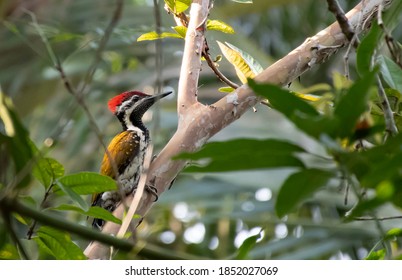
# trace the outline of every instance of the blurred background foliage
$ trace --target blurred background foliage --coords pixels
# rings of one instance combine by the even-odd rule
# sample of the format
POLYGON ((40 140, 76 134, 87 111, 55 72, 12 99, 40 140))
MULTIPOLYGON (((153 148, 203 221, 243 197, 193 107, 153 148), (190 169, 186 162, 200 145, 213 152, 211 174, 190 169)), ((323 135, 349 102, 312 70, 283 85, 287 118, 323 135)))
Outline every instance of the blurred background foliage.
MULTIPOLYGON (((136 89, 152 93, 156 87, 157 78, 155 66, 156 49, 154 41, 135 42, 141 34, 155 30, 153 2, 148 0, 125 0, 123 12, 104 50, 96 57, 101 38, 113 15, 116 5, 114 0, 91 1, 87 0, 0 0, 0 15, 2 22, 0 29, 0 84, 3 92, 10 97, 33 142, 49 156, 63 164, 66 174, 82 171, 98 171, 103 150, 83 110, 68 92, 55 69, 41 33, 46 37, 72 85, 82 91, 84 100, 102 132, 106 144, 121 127, 106 108, 107 100, 116 94, 129 89, 136 89), (95 64, 96 70, 92 78, 87 73, 95 64)), ((181 174, 170 190, 163 194, 138 229, 138 250, 129 254, 120 252, 116 258, 183 259, 209 258, 214 259, 236 258, 239 248, 248 237, 258 235, 258 241, 248 253, 247 258, 264 259, 364 259, 389 228, 402 227, 401 220, 384 221, 380 224, 371 221, 342 223, 340 218, 353 204, 353 197, 345 204, 345 189, 336 185, 319 191, 292 213, 279 219, 275 213, 274 207, 279 188, 294 168, 277 168, 269 170, 203 174, 181 174)), ((243 5, 227 0, 219 0, 214 3, 210 18, 226 21, 237 33, 231 35, 210 31, 207 35, 212 58, 221 54, 215 40, 226 41, 251 54, 265 68, 335 20, 328 11, 325 1, 303 0, 273 1, 257 0, 251 5, 243 5)), ((260 105, 211 139, 217 141, 239 138, 272 138, 289 140, 318 153, 323 153, 323 147, 299 130, 279 113, 260 105)), ((145 116, 150 122, 152 138, 157 152, 175 131, 177 122, 175 97, 162 101, 153 113, 145 116)), ((311 70, 292 85, 292 90, 303 91, 314 85, 322 85, 325 90, 336 81, 337 72, 343 73, 343 53, 339 53, 324 64, 311 70)), ((163 88, 177 89, 184 40, 162 39, 163 59, 162 72, 163 88)), ((202 103, 210 103, 222 97, 217 88, 223 86, 205 64, 200 79, 199 98, 202 103)), ((39 207, 45 192, 38 182, 32 180, 29 189, 24 190, 24 195, 31 198, 30 203, 39 207)), ((23 243, 31 250, 33 258, 53 258, 26 239, 23 243)), ((170 27, 175 25, 172 17, 164 12, 160 3, 162 18, 162 31, 171 31, 170 27)), ((236 81, 236 74, 231 65, 223 60, 219 62, 221 71, 236 81)), ((386 204, 378 210, 378 216, 398 215, 401 211, 386 204)), ((62 214, 68 219, 86 225, 86 216, 68 212, 62 214)), ((27 228, 18 217, 15 222, 19 238, 25 238, 27 228)), ((70 202, 66 197, 53 197, 46 207, 70 202)), ((346 12, 359 1, 339 1, 346 12)), ((393 37, 400 41, 402 32, 400 27, 393 32, 393 37)), ((81 248, 85 248, 87 241, 72 237, 81 248)), ((351 79, 357 78, 351 59, 351 79)), ((2 156, 0 167, 10 163, 2 156)), ((3 173, 0 178, 3 185, 8 175, 3 173)))

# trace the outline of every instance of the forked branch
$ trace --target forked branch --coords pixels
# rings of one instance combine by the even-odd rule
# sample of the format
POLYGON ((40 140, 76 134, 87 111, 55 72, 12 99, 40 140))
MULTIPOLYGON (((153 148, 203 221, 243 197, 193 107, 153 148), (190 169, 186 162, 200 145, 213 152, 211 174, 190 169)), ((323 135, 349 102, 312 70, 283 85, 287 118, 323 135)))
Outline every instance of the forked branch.
MULTIPOLYGON (((186 164, 184 160, 171 160, 176 155, 183 152, 191 152, 200 148, 208 139, 228 125, 236 120, 259 101, 247 85, 240 86, 230 97, 226 96, 211 106, 206 106, 199 103, 196 99, 199 73, 201 65, 200 58, 204 34, 203 24, 208 13, 209 0, 196 0, 191 7, 189 29, 187 34, 179 84, 178 107, 179 118, 177 131, 155 160, 151 164, 148 175, 148 180, 153 180, 153 185, 157 188, 159 195, 163 193, 186 164)), ((261 73, 254 79, 258 82, 266 82, 284 86, 298 77, 316 65, 322 63, 340 48, 346 44, 347 40, 338 24, 334 23, 312 37, 306 39, 304 43, 261 73)), ((363 18, 367 22, 372 20, 382 0, 364 0, 346 15, 352 30, 359 25, 359 20, 363 18)), ((95 241, 88 246, 85 252, 89 259, 107 259, 109 255, 109 248, 95 241)), ((144 192, 137 210, 137 214, 143 217, 153 205, 153 197, 144 192)), ((118 231, 120 226, 112 223, 106 223, 102 233, 115 235, 118 231)), ((124 208, 121 204, 114 213, 120 219, 123 215, 124 208)), ((126 203, 130 204, 133 196, 128 196, 126 203)), ((138 220, 132 222, 138 223, 138 220)))

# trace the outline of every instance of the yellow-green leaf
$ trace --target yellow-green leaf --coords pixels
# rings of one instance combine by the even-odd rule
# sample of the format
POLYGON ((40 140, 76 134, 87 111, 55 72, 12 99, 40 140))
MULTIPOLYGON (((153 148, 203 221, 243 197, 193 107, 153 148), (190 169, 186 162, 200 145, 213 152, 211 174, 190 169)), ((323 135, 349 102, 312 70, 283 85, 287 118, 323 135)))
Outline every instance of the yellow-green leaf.
POLYGON ((207 23, 207 29, 210 30, 220 31, 221 32, 230 34, 234 34, 235 32, 233 28, 231 26, 224 22, 219 20, 208 20, 207 23))
POLYGON ((179 34, 181 38, 185 38, 187 30, 187 27, 183 26, 176 26, 172 28, 178 33, 178 36, 179 34))
POLYGON ((138 37, 137 42, 143 41, 147 41, 161 39, 170 37, 173 38, 182 38, 182 36, 181 35, 176 33, 164 32, 160 34, 154 31, 140 35, 142 36, 138 37))
POLYGON ((234 91, 235 89, 231 87, 221 87, 217 90, 219 90, 219 92, 228 93, 230 93, 234 91))
POLYGON ((176 0, 175 3, 175 11, 173 11, 177 14, 186 11, 189 7, 190 6, 192 1, 190 0, 176 0))
POLYGON ((225 44, 218 41, 217 42, 223 54, 226 58, 235 68, 238 77, 243 84, 247 83, 247 78, 253 78, 263 70, 262 66, 255 60, 252 56, 245 52, 226 42, 225 44))
POLYGON ((300 98, 307 101, 318 101, 320 98, 321 97, 310 94, 306 94, 298 92, 291 92, 300 98))

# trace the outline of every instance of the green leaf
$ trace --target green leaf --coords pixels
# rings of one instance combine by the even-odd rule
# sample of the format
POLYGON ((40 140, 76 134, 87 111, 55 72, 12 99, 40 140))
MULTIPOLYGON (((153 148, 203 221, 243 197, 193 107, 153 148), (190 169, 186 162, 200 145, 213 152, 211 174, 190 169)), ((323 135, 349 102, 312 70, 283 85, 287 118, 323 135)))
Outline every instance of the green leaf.
POLYGON ((185 169, 186 172, 223 172, 241 170, 247 170, 268 168, 291 167, 304 167, 304 164, 293 154, 300 152, 304 152, 304 149, 291 143, 272 139, 263 140, 251 139, 237 139, 223 142, 216 142, 208 143, 199 151, 191 154, 187 153, 180 154, 176 159, 186 159, 197 160, 206 159, 207 163, 202 166, 191 166, 185 169))
POLYGON ((217 40, 218 45, 220 48, 223 54, 226 58, 235 68, 237 75, 243 84, 247 83, 247 78, 253 78, 262 71, 263 68, 261 66, 252 56, 245 52, 228 43, 223 44, 217 40))
POLYGON ((371 72, 366 72, 363 78, 355 82, 348 90, 346 94, 341 97, 339 101, 336 105, 334 112, 334 116, 338 121, 337 137, 341 137, 341 138, 352 135, 356 124, 359 118, 368 108, 369 89, 370 89, 374 81, 376 70, 371 72))
POLYGON ((278 195, 276 203, 275 208, 277 214, 280 218, 287 214, 291 211, 304 199, 313 193, 320 188, 325 186, 331 178, 334 178, 334 174, 332 172, 326 171, 319 169, 305 169, 293 174, 288 177, 280 189, 278 195))
POLYGON ((67 186, 73 190, 76 193, 80 195, 86 195, 95 193, 99 193, 107 191, 117 190, 117 185, 115 181, 111 178, 94 172, 81 172, 76 174, 68 175, 58 179, 58 182, 65 186, 67 186))
POLYGON ((56 183, 59 188, 66 194, 69 195, 72 200, 80 205, 83 209, 87 210, 89 206, 88 205, 81 197, 81 196, 74 191, 70 186, 66 185, 63 184, 58 181, 56 183))
POLYGON ((230 93, 234 91, 235 89, 231 87, 221 87, 217 90, 219 90, 219 92, 228 93, 230 93))
POLYGON ((397 178, 401 178, 402 162, 402 153, 398 153, 382 161, 377 161, 376 164, 372 163, 371 170, 367 175, 362 178, 361 183, 364 187, 369 188, 375 188, 381 182, 385 180, 392 180, 397 178))
POLYGON ((110 221, 117 224, 122 224, 121 220, 116 217, 111 213, 105 209, 98 206, 93 206, 88 209, 88 211, 85 211, 82 209, 73 205, 68 205, 64 204, 54 208, 50 208, 52 209, 60 211, 73 211, 88 216, 101 219, 106 221, 110 221))
MULTIPOLYGON (((250 68, 254 75, 256 75, 260 73, 264 70, 263 68, 257 60, 256 60, 249 54, 233 45, 227 42, 225 42, 227 46, 231 48, 233 50, 239 53, 244 60, 250 68)), ((252 77, 247 77, 250 78, 252 77)))
POLYGON ((365 200, 361 200, 348 214, 345 221, 352 221, 355 217, 363 215, 366 212, 371 212, 384 204, 391 201, 394 197, 395 189, 393 185, 390 181, 383 181, 377 186, 376 190, 376 194, 373 198, 365 200))
POLYGON ((43 226, 38 229, 37 233, 37 237, 34 238, 38 245, 40 247, 50 254, 54 256, 58 260, 82 260, 87 259, 79 247, 74 243, 72 241, 70 237, 66 232, 62 232, 46 226, 43 226))
POLYGON ((363 39, 359 45, 357 49, 357 55, 356 60, 358 73, 362 76, 366 75, 372 68, 372 59, 376 48, 377 48, 379 40, 381 39, 382 31, 378 25, 376 21, 374 21, 372 26, 369 32, 363 39))
POLYGON ((32 141, 30 140, 28 132, 24 127, 19 118, 15 110, 11 99, 4 94, 0 88, 0 118, 4 125, 5 134, 9 137, 4 139, 7 144, 9 153, 10 153, 14 163, 16 177, 20 180, 16 183, 19 187, 23 187, 27 186, 30 180, 30 169, 28 168, 33 162, 34 153, 37 153, 37 149, 32 141))
POLYGON ((234 34, 235 32, 233 28, 231 26, 224 22, 219 20, 208 20, 207 23, 206 28, 207 26, 207 30, 213 30, 218 31, 229 34, 234 34))
POLYGON ((237 255, 236 255, 235 259, 239 260, 243 260, 246 259, 248 254, 252 248, 256 245, 257 241, 257 240, 261 238, 261 230, 258 234, 248 237, 242 244, 237 251, 237 255))
POLYGON ((364 259, 369 260, 384 260, 386 255, 386 253, 385 249, 380 249, 382 250, 375 251, 371 251, 367 257, 364 259))
POLYGON ((165 0, 165 3, 171 12, 172 11, 174 14, 178 14, 187 10, 191 4, 192 1, 190 0, 165 0))
POLYGON ((187 27, 183 26, 176 26, 172 28, 181 36, 179 37, 184 39, 186 35, 187 29, 187 27))
POLYGON ((248 80, 249 85, 257 95, 259 95, 268 99, 272 107, 279 111, 290 119, 297 114, 303 114, 309 116, 319 116, 319 114, 313 106, 286 90, 279 87, 275 85, 269 84, 258 84, 252 80, 248 80))
POLYGON ((177 14, 178 14, 185 11, 190 7, 192 0, 175 0, 175 8, 174 12, 177 14))
POLYGON ((38 181, 47 189, 48 188, 53 184, 54 180, 63 176, 64 174, 64 167, 59 162, 52 158, 41 158, 36 164, 32 170, 33 174, 38 181))
POLYGON ((7 244, 6 244, 0 248, 0 260, 16 260, 20 259, 20 256, 18 251, 16 247, 9 243, 7 244))
POLYGON ((395 238, 396 237, 402 237, 402 228, 393 228, 389 230, 388 231, 386 234, 385 237, 386 240, 395 238))
POLYGON ((144 41, 154 40, 166 38, 183 38, 180 34, 167 32, 163 32, 160 34, 154 31, 140 35, 142 36, 138 37, 137 42, 144 41))
POLYGON ((389 86, 395 89, 399 92, 402 93, 402 70, 394 61, 389 58, 385 56, 380 56, 379 59, 380 67, 380 71, 384 79, 389 86))

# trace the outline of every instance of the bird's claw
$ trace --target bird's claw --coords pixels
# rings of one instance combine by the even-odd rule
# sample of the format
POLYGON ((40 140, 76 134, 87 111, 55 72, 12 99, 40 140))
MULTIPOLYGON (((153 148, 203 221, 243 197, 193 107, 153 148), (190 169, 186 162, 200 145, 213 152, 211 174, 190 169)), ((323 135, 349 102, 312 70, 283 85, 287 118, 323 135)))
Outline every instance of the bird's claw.
POLYGON ((156 178, 154 178, 150 181, 151 184, 149 185, 145 185, 145 190, 154 196, 155 198, 154 202, 156 202, 158 200, 159 196, 158 197, 158 192, 157 188, 154 187, 155 181, 156 178))

